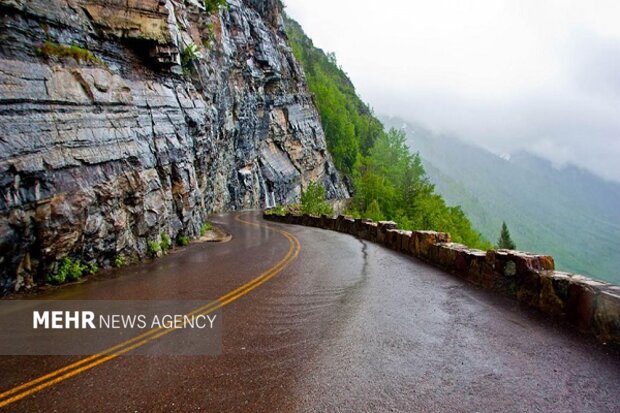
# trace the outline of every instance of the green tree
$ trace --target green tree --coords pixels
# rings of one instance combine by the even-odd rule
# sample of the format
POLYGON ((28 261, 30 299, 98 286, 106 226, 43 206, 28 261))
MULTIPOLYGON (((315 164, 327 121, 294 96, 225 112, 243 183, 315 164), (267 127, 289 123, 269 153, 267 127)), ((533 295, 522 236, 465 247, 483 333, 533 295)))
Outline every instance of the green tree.
MULTIPOLYGON (((430 182, 419 154, 411 152, 406 143, 406 136, 402 131, 394 129, 386 132, 382 124, 374 115, 371 108, 359 98, 351 81, 337 64, 336 56, 316 48, 297 23, 286 16, 286 30, 295 56, 302 66, 319 112, 326 139, 328 149, 338 170, 353 179, 354 193, 350 214, 374 219, 389 219, 398 222, 400 228, 414 230, 426 229, 450 232, 453 240, 476 248, 486 249, 493 247, 473 227, 461 208, 448 206, 430 182)), ((310 186, 302 196, 302 208, 309 213, 318 214, 315 200, 325 198, 314 193, 317 189, 310 186)))
POLYGON ((380 221, 384 219, 384 217, 381 211, 379 204, 376 199, 375 201, 374 198, 371 202, 364 215, 364 217, 371 219, 376 222, 380 221))
POLYGON ((300 25, 287 17, 286 24, 286 29, 296 58, 303 66, 307 81, 319 111, 322 125, 325 132, 328 149, 332 155, 336 167, 345 174, 352 174, 361 155, 366 155, 376 140, 383 132, 383 126, 374 116, 371 109, 359 98, 349 77, 338 67, 334 53, 326 53, 315 47, 312 42, 304 33, 300 25))
POLYGON ((497 243, 497 249, 508 249, 512 250, 516 249, 516 245, 515 244, 511 238, 509 230, 505 222, 503 222, 502 225, 500 236, 497 243))
POLYGON ((314 215, 323 215, 321 214, 329 215, 333 214, 333 210, 330 204, 326 202, 325 193, 325 188, 319 184, 314 182, 310 182, 305 191, 302 191, 301 198, 301 209, 303 213, 314 215))

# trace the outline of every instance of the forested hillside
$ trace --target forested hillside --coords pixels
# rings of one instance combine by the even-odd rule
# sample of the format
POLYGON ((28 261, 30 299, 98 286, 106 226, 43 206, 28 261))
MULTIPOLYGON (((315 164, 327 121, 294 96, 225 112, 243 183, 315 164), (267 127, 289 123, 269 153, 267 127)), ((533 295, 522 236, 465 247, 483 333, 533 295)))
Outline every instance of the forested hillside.
POLYGON ((461 205, 476 227, 487 237, 495 241, 499 235, 502 223, 506 221, 518 249, 554 255, 557 268, 615 282, 620 282, 617 266, 620 261, 620 250, 617 246, 617 241, 620 237, 620 185, 605 181, 583 170, 573 167, 556 169, 549 162, 527 153, 513 154, 508 160, 452 137, 434 133, 420 126, 397 119, 384 118, 385 124, 407 133, 407 143, 420 153, 432 182, 436 184, 437 191, 448 201, 461 205))
POLYGON ((461 208, 447 206, 442 197, 435 192, 434 186, 429 180, 419 155, 410 151, 403 132, 395 129, 386 132, 382 124, 374 115, 371 109, 359 98, 351 81, 338 65, 335 56, 316 48, 297 23, 288 17, 286 23, 287 33, 295 55, 302 65, 306 74, 309 87, 314 96, 326 135, 327 144, 338 169, 353 181, 354 193, 351 214, 368 217, 375 220, 392 219, 398 222, 402 229, 429 229, 450 232, 454 241, 478 248, 487 248, 491 245, 473 227, 461 208))

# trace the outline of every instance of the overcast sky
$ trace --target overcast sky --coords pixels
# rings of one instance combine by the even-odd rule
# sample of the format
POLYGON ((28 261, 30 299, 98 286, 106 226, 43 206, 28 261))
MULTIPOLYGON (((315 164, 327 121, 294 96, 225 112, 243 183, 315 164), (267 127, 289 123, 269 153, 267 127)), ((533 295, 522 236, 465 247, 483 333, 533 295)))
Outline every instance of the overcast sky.
POLYGON ((570 161, 600 175, 620 182, 620 0, 422 0, 285 0, 288 14, 299 21, 318 47, 335 52, 339 63, 352 79, 362 97, 379 113, 398 115, 441 132, 452 133, 502 155, 524 148, 551 160, 558 166, 570 161))

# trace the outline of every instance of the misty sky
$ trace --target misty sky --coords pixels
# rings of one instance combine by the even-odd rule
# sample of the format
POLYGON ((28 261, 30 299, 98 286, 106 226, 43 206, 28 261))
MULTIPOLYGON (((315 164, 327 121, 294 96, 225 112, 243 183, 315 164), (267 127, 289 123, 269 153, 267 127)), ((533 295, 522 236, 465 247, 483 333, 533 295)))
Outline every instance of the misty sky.
POLYGON ((287 12, 300 23, 318 47, 335 52, 339 63, 352 79, 361 97, 380 113, 398 115, 441 132, 452 133, 500 154, 526 149, 551 160, 559 166, 567 162, 575 163, 607 178, 620 181, 620 1, 593 0, 587 1, 555 0, 374 0, 285 0, 287 12))

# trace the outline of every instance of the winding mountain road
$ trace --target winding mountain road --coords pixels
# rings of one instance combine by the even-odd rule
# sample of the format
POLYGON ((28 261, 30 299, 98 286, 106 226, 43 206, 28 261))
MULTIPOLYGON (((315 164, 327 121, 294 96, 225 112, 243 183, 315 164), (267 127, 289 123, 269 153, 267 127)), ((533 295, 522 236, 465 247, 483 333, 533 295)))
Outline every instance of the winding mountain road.
MULTIPOLYGON (((620 412, 620 357, 616 352, 556 325, 508 300, 473 286, 411 258, 347 235, 318 229, 265 223, 257 212, 212 217, 234 237, 228 243, 197 243, 151 263, 123 269, 117 275, 52 291, 41 296, 46 299, 148 299, 211 300, 217 298, 223 319, 223 353, 217 356, 141 356, 125 353, 86 357, 42 356, 0 357, 0 405, 5 411, 26 412, 122 412, 188 411, 259 412, 620 412)), ((165 339, 183 337, 180 330, 165 339)))

